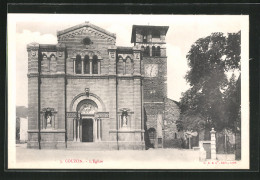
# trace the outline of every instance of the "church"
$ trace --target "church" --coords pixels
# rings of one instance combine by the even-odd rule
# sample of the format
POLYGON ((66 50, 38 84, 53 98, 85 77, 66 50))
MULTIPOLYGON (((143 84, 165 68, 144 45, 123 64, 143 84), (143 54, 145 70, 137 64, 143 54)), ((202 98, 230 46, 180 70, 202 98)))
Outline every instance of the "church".
POLYGON ((179 139, 175 122, 179 117, 180 113, 177 102, 167 98, 167 75, 166 36, 169 26, 132 25, 131 42, 134 46, 128 47, 116 46, 116 34, 107 31, 88 22, 86 22, 61 31, 57 31, 58 44, 44 44, 32 43, 27 45, 28 59, 28 135, 27 148, 48 148, 52 149, 61 148, 72 148, 115 150, 129 149, 138 150, 150 148, 164 148, 175 139, 179 139))

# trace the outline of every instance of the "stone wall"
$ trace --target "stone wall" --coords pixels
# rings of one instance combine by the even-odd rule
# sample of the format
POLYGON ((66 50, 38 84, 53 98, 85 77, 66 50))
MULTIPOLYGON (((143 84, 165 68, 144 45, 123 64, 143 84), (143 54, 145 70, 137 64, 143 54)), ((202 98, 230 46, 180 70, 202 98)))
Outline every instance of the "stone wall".
POLYGON ((164 143, 164 147, 180 147, 181 145, 180 136, 176 126, 176 121, 179 120, 180 114, 180 109, 177 102, 174 101, 168 98, 166 98, 164 102, 165 104, 165 109, 164 123, 163 121, 164 127, 164 137, 163 139, 164 143))

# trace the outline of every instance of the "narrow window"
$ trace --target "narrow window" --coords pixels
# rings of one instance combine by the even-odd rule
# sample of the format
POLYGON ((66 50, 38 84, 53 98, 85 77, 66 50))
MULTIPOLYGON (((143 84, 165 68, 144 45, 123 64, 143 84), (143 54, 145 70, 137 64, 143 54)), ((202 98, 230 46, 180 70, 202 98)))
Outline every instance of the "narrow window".
POLYGON ((93 55, 92 66, 92 73, 94 74, 98 74, 98 59, 96 55, 94 57, 93 55))
POLYGON ((90 74, 90 62, 89 57, 87 54, 84 58, 84 74, 90 74))
POLYGON ((82 66, 81 60, 81 56, 79 55, 76 56, 76 61, 75 65, 76 69, 75 67, 76 74, 81 74, 82 66))
POLYGON ((157 46, 156 52, 156 56, 160 56, 160 46, 157 46))
POLYGON ((148 45, 145 49, 144 54, 144 56, 150 56, 150 47, 148 45))
POLYGON ((156 51, 155 53, 156 49, 155 46, 152 46, 152 56, 155 56, 156 55, 156 51))

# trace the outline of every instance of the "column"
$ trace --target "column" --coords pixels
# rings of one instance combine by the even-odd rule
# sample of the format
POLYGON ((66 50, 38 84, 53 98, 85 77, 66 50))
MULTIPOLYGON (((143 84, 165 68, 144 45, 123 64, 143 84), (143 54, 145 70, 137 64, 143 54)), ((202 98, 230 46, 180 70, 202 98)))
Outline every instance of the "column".
POLYGON ((76 119, 73 119, 73 141, 76 142, 76 131, 77 133, 76 128, 76 119))
POLYGON ((211 131, 210 130, 211 136, 211 159, 216 160, 217 159, 216 156, 216 136, 215 138, 216 130, 215 132, 213 127, 211 131))
POLYGON ((90 58, 90 74, 92 74, 92 58, 90 58))
POLYGON ((123 62, 123 75, 127 74, 126 73, 126 59, 124 59, 123 62))
POLYGON ((81 62, 82 66, 81 69, 82 67, 81 71, 81 74, 84 74, 84 59, 81 58, 81 62))
POLYGON ((97 140, 97 119, 95 118, 91 119, 93 120, 93 142, 96 142, 97 140))
POLYGON ((100 123, 101 119, 98 119, 98 140, 101 141, 101 132, 100 123))
POLYGON ((98 122, 99 124, 99 120, 98 118, 96 124, 97 122, 97 141, 99 141, 99 127, 98 122))
POLYGON ((100 119, 100 141, 102 141, 102 119, 100 119))
POLYGON ((75 59, 73 59, 73 73, 76 74, 75 61, 75 59))
POLYGON ((101 60, 98 60, 98 74, 101 74, 101 60))
POLYGON ((80 134, 79 133, 79 128, 80 130, 79 126, 80 122, 79 124, 79 119, 77 119, 77 142, 80 142, 80 137, 79 139, 80 134))

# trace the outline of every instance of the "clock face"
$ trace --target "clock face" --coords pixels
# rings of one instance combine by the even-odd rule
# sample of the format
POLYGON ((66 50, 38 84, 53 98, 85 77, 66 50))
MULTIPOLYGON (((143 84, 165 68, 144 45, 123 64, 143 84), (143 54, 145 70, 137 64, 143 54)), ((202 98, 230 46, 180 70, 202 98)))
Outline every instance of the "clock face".
POLYGON ((148 77, 156 77, 158 74, 158 64, 145 64, 145 68, 144 66, 145 70, 145 76, 148 77))

